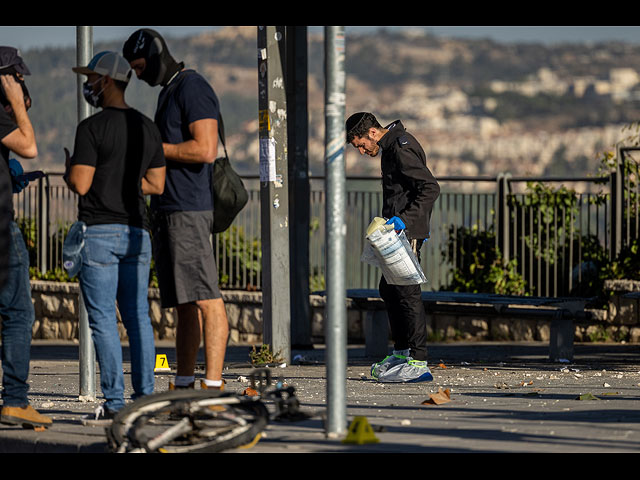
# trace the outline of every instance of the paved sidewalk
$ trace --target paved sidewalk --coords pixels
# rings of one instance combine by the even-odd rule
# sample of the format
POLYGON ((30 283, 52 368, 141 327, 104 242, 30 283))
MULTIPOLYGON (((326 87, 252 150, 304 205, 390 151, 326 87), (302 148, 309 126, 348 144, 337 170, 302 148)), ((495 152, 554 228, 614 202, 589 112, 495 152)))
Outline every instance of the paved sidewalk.
MULTIPOLYGON (((640 452, 640 345, 576 344, 573 364, 550 363, 547 359, 549 345, 542 343, 443 343, 430 346, 429 361, 434 377, 434 382, 418 384, 379 384, 369 378, 369 366, 375 359, 366 358, 362 346, 349 346, 346 387, 348 417, 344 435, 327 439, 323 421, 326 411, 326 367, 324 363, 324 349, 320 346, 308 351, 294 351, 292 357, 300 356, 295 364, 271 369, 274 376, 295 387, 303 409, 316 415, 305 422, 269 425, 260 441, 253 448, 228 451, 237 454, 264 453, 310 453, 329 452, 408 453, 419 452, 478 453, 482 452, 587 453, 640 452), (377 440, 373 443, 346 444, 341 440, 351 436, 347 427, 355 417, 364 417, 370 429, 366 439, 377 440), (450 391, 450 401, 438 405, 422 403, 440 389, 450 391)), ((100 404, 101 392, 97 386, 97 402, 81 402, 78 397, 78 348, 77 344, 35 341, 32 350, 30 398, 33 406, 54 419, 53 426, 42 432, 0 424, 0 453, 106 453, 104 427, 82 426, 81 418, 100 404)), ((242 392, 248 385, 250 346, 229 347, 224 374, 228 391, 242 392)), ((157 353, 167 355, 170 365, 174 366, 175 354, 172 344, 158 344, 157 353)), ((172 373, 157 373, 157 390, 165 390, 172 373)), ((126 362, 125 370, 128 389, 130 365, 126 362)))

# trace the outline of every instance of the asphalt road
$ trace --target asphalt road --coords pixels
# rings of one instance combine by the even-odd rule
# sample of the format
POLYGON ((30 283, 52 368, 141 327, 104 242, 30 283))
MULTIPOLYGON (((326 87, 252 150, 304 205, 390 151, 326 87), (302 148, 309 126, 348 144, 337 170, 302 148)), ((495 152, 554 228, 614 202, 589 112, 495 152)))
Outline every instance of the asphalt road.
MULTIPOLYGON (((640 345, 576 344, 573 363, 553 363, 548 360, 548 345, 544 343, 444 343, 430 345, 429 361, 435 381, 421 384, 379 384, 369 377, 369 366, 375 359, 365 358, 363 346, 349 346, 346 376, 345 431, 327 436, 325 421, 328 412, 326 373, 323 346, 293 352, 291 365, 271 367, 273 376, 294 387, 304 411, 312 415, 309 419, 294 423, 270 423, 259 442, 250 448, 227 451, 235 454, 270 453, 640 453, 640 345), (449 393, 449 398, 435 395, 440 391, 449 393), (434 399, 445 399, 445 403, 434 403, 434 399)), ((100 404, 101 395, 98 386, 96 401, 82 401, 79 397, 78 348, 77 344, 35 341, 32 350, 30 398, 33 406, 54 419, 54 424, 43 432, 0 424, 0 453, 107 453, 104 427, 84 426, 81 418, 100 404)), ((241 392, 249 386, 248 378, 252 370, 249 360, 250 346, 228 348, 224 375, 228 391, 241 392)), ((170 365, 174 367, 175 353, 172 344, 159 344, 156 353, 166 355, 170 365)), ((166 390, 172 372, 158 372, 156 390, 166 390)), ((125 363, 126 384, 130 395, 129 364, 125 363)), ((129 352, 125 346, 125 361, 129 352)))

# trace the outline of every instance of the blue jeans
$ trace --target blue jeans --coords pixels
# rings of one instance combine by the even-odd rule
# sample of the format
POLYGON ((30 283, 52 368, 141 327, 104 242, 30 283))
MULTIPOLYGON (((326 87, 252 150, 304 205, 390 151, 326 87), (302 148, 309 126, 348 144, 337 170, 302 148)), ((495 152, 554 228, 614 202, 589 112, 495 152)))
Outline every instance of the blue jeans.
POLYGON ((27 405, 28 380, 32 331, 35 315, 31 297, 31 290, 29 276, 29 256, 21 233, 16 223, 11 221, 10 230, 11 239, 8 253, 8 273, 4 287, 0 291, 0 314, 2 318, 2 350, 3 390, 2 397, 4 406, 22 407, 27 405))
POLYGON ((131 358, 133 398, 151 394, 154 389, 155 348, 153 331, 148 310, 148 288, 151 254, 150 234, 144 229, 118 224, 88 226, 85 235, 85 244, 82 254, 83 263, 79 278, 100 369, 100 384, 107 408, 115 412, 124 406, 124 381, 121 342, 117 326, 116 302, 129 339, 131 358))

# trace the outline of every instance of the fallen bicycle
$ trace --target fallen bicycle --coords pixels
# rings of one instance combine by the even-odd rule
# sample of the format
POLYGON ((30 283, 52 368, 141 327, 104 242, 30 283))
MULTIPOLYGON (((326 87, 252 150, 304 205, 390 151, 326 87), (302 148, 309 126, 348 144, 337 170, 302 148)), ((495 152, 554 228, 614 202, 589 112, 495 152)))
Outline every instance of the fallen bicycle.
POLYGON ((311 418, 311 414, 302 411, 293 386, 285 386, 278 382, 274 388, 269 388, 272 382, 270 371, 264 368, 255 370, 251 376, 252 387, 258 394, 254 396, 208 390, 172 390, 143 397, 129 404, 118 413, 106 431, 109 449, 116 453, 212 453, 243 446, 255 444, 270 421, 296 421, 311 418))

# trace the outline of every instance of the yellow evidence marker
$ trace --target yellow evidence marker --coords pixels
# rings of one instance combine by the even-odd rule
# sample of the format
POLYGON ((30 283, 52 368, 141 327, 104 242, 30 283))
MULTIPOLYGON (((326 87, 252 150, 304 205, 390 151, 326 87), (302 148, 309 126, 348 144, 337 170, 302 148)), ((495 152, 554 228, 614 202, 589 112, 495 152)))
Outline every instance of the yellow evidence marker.
POLYGON ((376 443, 380 441, 374 434, 372 428, 365 417, 361 416, 356 416, 349 427, 347 437, 341 442, 345 444, 355 444, 376 443))
POLYGON ((156 356, 156 361, 155 365, 154 372, 167 372, 172 370, 169 367, 168 361, 166 355, 164 354, 159 354, 157 355, 156 356))

